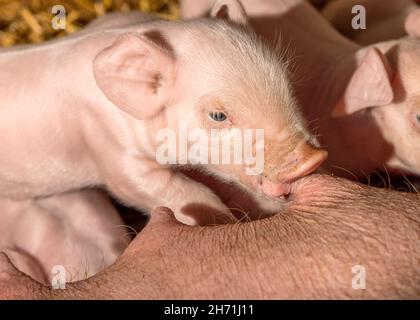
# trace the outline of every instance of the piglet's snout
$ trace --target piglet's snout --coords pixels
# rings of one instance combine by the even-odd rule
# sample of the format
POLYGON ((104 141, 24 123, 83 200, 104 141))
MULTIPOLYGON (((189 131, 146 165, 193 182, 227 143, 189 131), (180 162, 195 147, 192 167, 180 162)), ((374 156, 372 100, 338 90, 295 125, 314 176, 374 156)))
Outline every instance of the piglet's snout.
POLYGON ((325 161, 328 155, 327 151, 317 148, 313 146, 309 143, 305 141, 298 144, 296 148, 293 153, 293 160, 290 165, 285 167, 277 176, 279 182, 287 183, 288 182, 292 182, 312 173, 325 161))
POLYGON ((289 194, 291 189, 291 183, 315 171, 326 159, 328 155, 326 151, 315 147, 306 141, 304 141, 299 143, 293 151, 287 158, 288 158, 284 164, 277 166, 278 170, 275 170, 274 175, 275 179, 269 178, 274 176, 272 175, 263 177, 262 182, 262 190, 267 196, 276 197, 289 194))

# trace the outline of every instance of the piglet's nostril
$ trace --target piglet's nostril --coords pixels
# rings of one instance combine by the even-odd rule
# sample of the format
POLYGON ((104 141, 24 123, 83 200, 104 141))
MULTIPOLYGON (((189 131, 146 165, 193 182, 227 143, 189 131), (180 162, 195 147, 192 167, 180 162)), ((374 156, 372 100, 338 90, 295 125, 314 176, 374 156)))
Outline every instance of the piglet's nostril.
POLYGON ((282 171, 278 176, 278 180, 282 182, 291 182, 309 174, 313 172, 326 160, 328 153, 324 150, 314 148, 306 144, 300 151, 298 150, 296 151, 297 155, 296 161, 292 162, 289 168, 282 171))

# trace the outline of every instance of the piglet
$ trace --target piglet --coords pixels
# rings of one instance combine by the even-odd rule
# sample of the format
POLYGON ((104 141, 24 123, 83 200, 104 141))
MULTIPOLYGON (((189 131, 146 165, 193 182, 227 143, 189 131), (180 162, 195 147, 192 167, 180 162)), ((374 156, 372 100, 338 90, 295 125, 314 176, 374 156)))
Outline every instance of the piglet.
MULTIPOLYGON (((419 84, 420 56, 420 40, 414 37, 381 42, 371 46, 362 47, 341 35, 312 7, 306 1, 300 0, 257 1, 243 0, 243 5, 248 14, 249 23, 254 26, 257 32, 273 43, 277 43, 280 34, 283 42, 289 44, 294 68, 294 88, 306 118, 310 123, 313 134, 318 135, 321 144, 327 148, 329 155, 324 167, 335 174, 351 178, 362 178, 376 170, 386 169, 392 171, 420 175, 420 88, 419 84)), ((210 11, 213 0, 185 0, 181 2, 182 15, 187 18, 203 15, 210 11)), ((414 25, 417 20, 413 19, 410 23, 414 25)), ((416 29, 420 30, 420 23, 416 29)))
MULTIPOLYGON (((212 15, 223 19, 200 19, 182 22, 163 21, 140 15, 127 18, 122 14, 97 22, 85 31, 70 37, 36 46, 24 46, 0 51, 0 134, 2 138, 2 151, 0 155, 0 196, 16 199, 25 199, 49 195, 92 186, 104 186, 122 202, 146 210, 162 205, 172 208, 180 221, 187 224, 203 224, 235 220, 232 213, 210 189, 175 170, 180 165, 190 166, 231 182, 280 204, 284 202, 283 196, 289 193, 293 182, 315 170, 326 159, 326 151, 320 150, 316 139, 308 132, 292 92, 285 63, 246 26, 246 16, 238 1, 228 5, 220 3, 213 6, 212 15), (215 163, 209 160, 208 164, 184 162, 178 152, 167 152, 174 162, 162 164, 157 155, 162 148, 162 133, 176 133, 171 145, 177 147, 186 144, 190 148, 194 143, 178 133, 183 130, 189 134, 199 128, 209 136, 212 129, 221 132, 222 141, 234 138, 233 130, 263 130, 263 144, 253 135, 250 143, 252 151, 263 150, 263 163, 259 171, 248 174, 255 164, 248 161, 237 163, 215 163)), ((218 146, 211 145, 211 151, 220 151, 218 146)))
POLYGON ((6 253, 17 268, 39 282, 46 284, 60 285, 85 279, 97 273, 113 263, 122 253, 130 241, 128 231, 118 213, 104 193, 98 190, 86 190, 61 194, 39 199, 19 201, 0 199, 0 252, 6 253))

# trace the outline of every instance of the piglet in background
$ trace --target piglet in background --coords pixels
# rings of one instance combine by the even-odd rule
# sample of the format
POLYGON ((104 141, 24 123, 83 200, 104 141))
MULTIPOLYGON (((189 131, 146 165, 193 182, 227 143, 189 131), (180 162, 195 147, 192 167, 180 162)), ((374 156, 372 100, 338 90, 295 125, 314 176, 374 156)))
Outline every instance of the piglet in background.
POLYGON ((82 191, 72 192, 34 200, 16 201, 0 198, 0 252, 6 253, 15 267, 39 282, 49 285, 55 283, 53 277, 58 274, 62 282, 57 284, 65 285, 65 283, 83 280, 97 273, 113 263, 122 253, 130 241, 129 233, 118 213, 104 193, 98 190, 86 190, 82 191))
MULTIPOLYGON (((174 169, 179 163, 178 153, 169 155, 175 157, 175 164, 164 165, 157 161, 157 152, 161 144, 156 140, 162 129, 178 134, 182 125, 188 134, 198 127, 208 133, 212 129, 264 130, 264 156, 261 172, 253 176, 245 173, 253 164, 245 161, 239 164, 213 164, 192 166, 227 181, 235 183, 281 205, 284 201, 283 196, 289 193, 293 182, 315 170, 326 159, 326 152, 319 149, 317 141, 308 131, 298 109, 289 83, 286 66, 273 51, 244 26, 247 20, 241 7, 236 2, 231 6, 216 4, 212 11, 214 16, 233 20, 200 19, 186 22, 172 22, 152 19, 143 15, 116 15, 97 22, 84 31, 64 39, 35 46, 23 46, 0 51, 0 134, 2 138, 2 152, 0 156, 0 197, 22 200, 95 186, 104 186, 121 201, 137 208, 149 210, 157 206, 166 206, 172 209, 179 220, 187 224, 204 224, 236 220, 230 210, 209 188, 174 169)), ((252 142, 253 151, 259 148, 254 135, 252 142)), ((221 139, 228 140, 233 137, 226 133, 221 139)), ((176 146, 184 138, 177 135, 176 146)))
MULTIPOLYGON (((244 0, 243 5, 248 15, 249 22, 257 32, 273 43, 277 43, 280 35, 283 44, 289 44, 291 64, 295 66, 293 84, 300 105, 311 127, 313 134, 318 135, 321 144, 327 148, 329 155, 324 167, 338 175, 354 178, 358 176, 362 178, 376 170, 386 169, 392 171, 420 175, 420 73, 420 40, 413 37, 381 42, 370 46, 362 47, 341 35, 312 7, 306 1, 300 0, 256 1, 244 0)), ((184 18, 201 16, 209 12, 214 0, 183 0, 181 4, 181 11, 184 18)), ((411 24, 418 20, 411 20, 411 24)))

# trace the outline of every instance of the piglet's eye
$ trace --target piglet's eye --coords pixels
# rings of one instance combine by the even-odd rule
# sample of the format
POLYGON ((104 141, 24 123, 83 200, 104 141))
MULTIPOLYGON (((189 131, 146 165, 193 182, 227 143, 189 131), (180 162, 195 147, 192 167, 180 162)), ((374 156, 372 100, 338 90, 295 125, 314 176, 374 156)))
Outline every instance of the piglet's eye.
POLYGON ((420 122, 420 114, 417 114, 416 117, 417 121, 420 122))
POLYGON ((226 114, 225 114, 222 112, 209 112, 209 116, 212 120, 220 122, 225 121, 227 118, 226 114))

